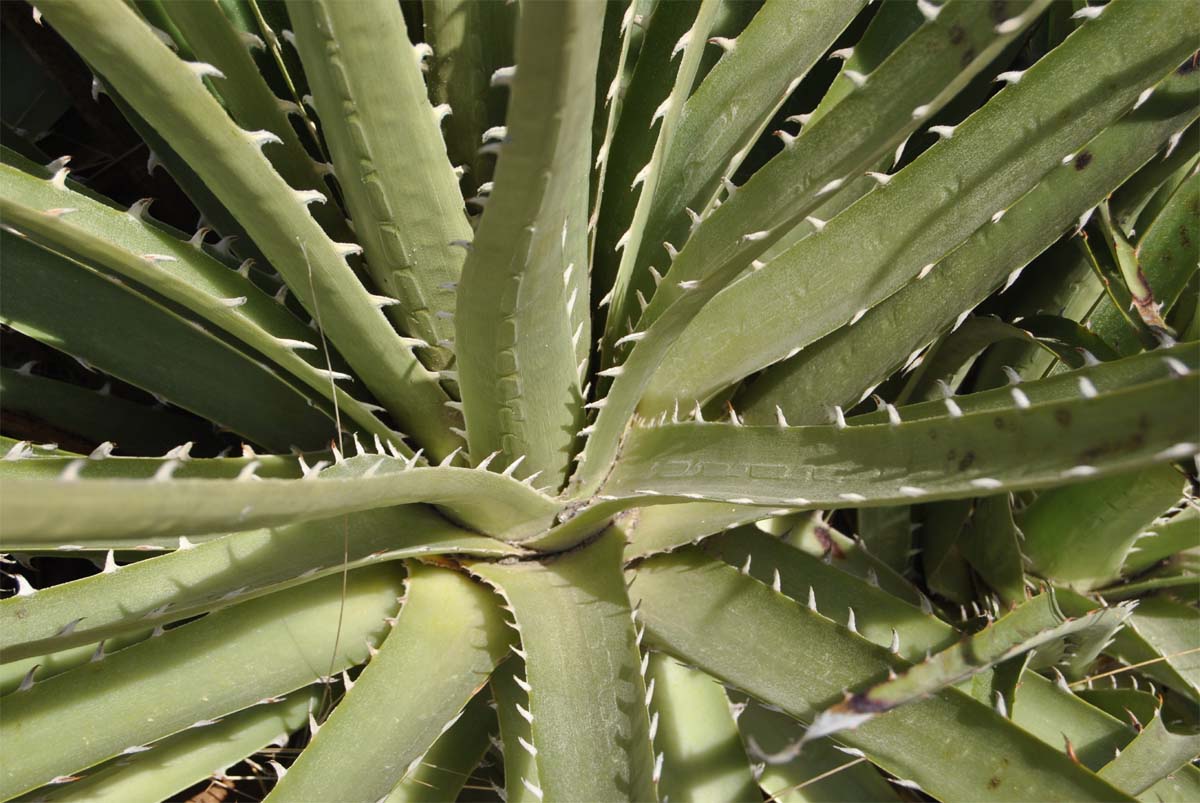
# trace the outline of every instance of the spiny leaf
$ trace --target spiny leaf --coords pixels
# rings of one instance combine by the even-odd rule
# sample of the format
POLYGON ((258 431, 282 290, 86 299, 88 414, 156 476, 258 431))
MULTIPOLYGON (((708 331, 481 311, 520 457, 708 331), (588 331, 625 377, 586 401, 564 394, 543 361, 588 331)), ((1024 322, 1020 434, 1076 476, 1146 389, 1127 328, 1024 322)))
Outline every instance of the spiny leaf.
POLYGON ((393 566, 378 566, 351 573, 345 586, 337 576, 221 611, 52 678, 4 698, 5 717, 0 722, 0 736, 9 751, 24 758, 18 762, 6 762, 0 777, 0 793, 5 799, 122 753, 126 750, 193 727, 204 727, 228 714, 258 704, 272 704, 274 698, 313 682, 331 669, 334 673, 367 659, 366 640, 381 638, 384 617, 394 613, 396 596, 401 590, 401 577, 393 566), (64 733, 73 734, 68 747, 61 738, 64 733))
POLYGON ((498 541, 463 531, 422 506, 409 505, 369 510, 329 519, 306 521, 269 530, 248 531, 194 545, 184 539, 181 548, 168 555, 144 560, 92 576, 0 601, 0 648, 6 661, 58 650, 180 620, 371 563, 411 556, 470 553, 500 556, 518 552, 498 541))
POLYGON ((506 464, 524 456, 523 475, 542 472, 556 489, 565 479, 575 434, 581 424, 582 373, 573 336, 582 336, 589 305, 583 216, 587 206, 590 153, 589 138, 596 64, 604 6, 542 3, 528 7, 519 17, 517 67, 493 191, 462 273, 456 308, 460 354, 458 369, 472 458, 477 462, 498 449, 506 464))
POLYGON ((556 509, 550 499, 513 479, 485 471, 441 466, 414 468, 410 462, 389 457, 367 456, 351 459, 341 474, 331 469, 309 480, 163 480, 89 479, 85 462, 74 479, 0 479, 0 487, 7 501, 0 516, 6 536, 53 546, 115 530, 142 538, 222 531, 248 530, 392 505, 423 501, 441 505, 472 526, 516 539, 539 532, 556 509))
POLYGON ((609 529, 590 545, 545 563, 531 561, 510 563, 474 563, 470 570, 498 588, 511 607, 526 666, 529 699, 525 717, 531 724, 532 742, 528 749, 536 759, 539 789, 547 800, 653 799, 655 786, 647 710, 648 691, 639 672, 640 657, 621 570, 622 533, 609 529), (556 612, 553 620, 537 614, 548 609, 556 612))
POLYGON ((330 800, 376 802, 412 773, 440 735, 448 730, 505 654, 513 637, 504 625, 495 595, 457 571, 410 563, 406 599, 387 639, 307 747, 266 799, 276 802, 330 800))

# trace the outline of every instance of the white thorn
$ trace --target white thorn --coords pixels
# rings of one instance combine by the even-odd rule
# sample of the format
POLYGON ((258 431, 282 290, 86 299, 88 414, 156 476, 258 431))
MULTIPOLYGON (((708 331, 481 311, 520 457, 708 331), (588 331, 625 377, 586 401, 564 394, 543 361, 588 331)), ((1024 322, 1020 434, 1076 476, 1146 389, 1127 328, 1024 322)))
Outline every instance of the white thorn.
POLYGON ((885 173, 872 171, 866 173, 866 175, 876 181, 880 186, 885 186, 891 182, 894 176, 885 173))
POLYGON ((224 79, 225 75, 217 68, 211 64, 200 62, 189 62, 185 61, 184 64, 198 79, 202 79, 206 77, 224 79))
POLYGON ((1104 10, 1106 6, 1086 6, 1077 10, 1071 15, 1071 19, 1075 19, 1092 20, 1098 18, 1104 10))
MULTIPOLYGON (((663 119, 670 109, 671 97, 669 94, 668 97, 657 107, 652 115, 649 125, 650 128, 653 128, 659 120, 663 119)), ((644 168, 649 168, 649 164, 644 168)), ((635 187, 637 182, 635 180, 635 187)))
POLYGON ((956 127, 947 125, 936 125, 928 127, 929 132, 937 135, 941 139, 952 139, 956 127))
POLYGON ((999 488, 1003 486, 1002 482, 993 478, 984 477, 971 480, 970 484, 975 487, 991 490, 999 488))
POLYGON ((176 460, 168 460, 161 465, 155 472, 153 476, 153 481, 166 481, 170 479, 175 471, 181 463, 176 460))
POLYGON ((999 74, 992 80, 997 81, 1001 81, 1009 85, 1018 84, 1024 74, 1024 71, 1007 71, 999 74))
POLYGON ((839 429, 845 429, 847 425, 843 410, 840 406, 836 405, 833 408, 833 413, 835 425, 839 429))
POLYGON ((819 197, 837 190, 843 185, 845 179, 836 179, 829 182, 821 188, 815 193, 814 197, 819 197))
POLYGON ((684 33, 676 43, 673 48, 670 55, 671 61, 682 50, 688 46, 693 35, 692 29, 690 29, 684 33))
POLYGON ((818 232, 822 231, 827 226, 827 222, 813 216, 807 216, 804 220, 808 223, 818 232))
POLYGON ((917 5, 918 9, 926 21, 933 22, 942 11, 942 7, 933 3, 928 0, 917 0, 917 5))
POLYGON ((1179 377, 1186 376, 1190 373, 1188 366, 1180 360, 1174 357, 1163 357, 1163 360, 1172 374, 1179 377))
POLYGON ((493 87, 510 86, 516 75, 516 65, 499 68, 494 71, 490 80, 490 85, 493 87))
POLYGON ((856 70, 844 69, 841 73, 857 87, 861 88, 868 81, 868 76, 856 70))
POLYGON ((1008 276, 1004 285, 1001 290, 1001 294, 1011 288, 1020 276, 1023 270, 1023 266, 1012 271, 1008 276))

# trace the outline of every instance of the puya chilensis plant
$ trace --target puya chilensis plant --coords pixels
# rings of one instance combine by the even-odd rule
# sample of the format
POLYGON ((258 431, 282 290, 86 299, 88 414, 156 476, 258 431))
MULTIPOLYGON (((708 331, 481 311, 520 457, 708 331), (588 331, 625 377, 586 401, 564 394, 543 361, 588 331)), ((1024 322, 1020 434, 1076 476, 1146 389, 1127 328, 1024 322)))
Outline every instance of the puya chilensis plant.
POLYGON ((8 436, 29 419, 70 437, 57 444, 9 437, 0 470, 2 540, 16 594, 1 602, 3 799, 159 801, 247 759, 271 801, 540 800, 1197 800, 1195 710, 1200 694, 1196 601, 1197 308, 1199 16, 1186 2, 764 0, 679 2, 262 1, 39 0, 35 15, 68 41, 204 216, 194 236, 155 222, 143 201, 125 210, 73 180, 66 156, 40 164, 6 149, 0 173, 4 258, 0 312, 8 328, 170 404, 156 412, 132 394, 97 393, 29 363, 2 369, 8 436), (195 422, 208 421, 244 442, 241 454, 203 457, 195 422), (37 576, 82 555, 104 570, 48 587, 37 576))

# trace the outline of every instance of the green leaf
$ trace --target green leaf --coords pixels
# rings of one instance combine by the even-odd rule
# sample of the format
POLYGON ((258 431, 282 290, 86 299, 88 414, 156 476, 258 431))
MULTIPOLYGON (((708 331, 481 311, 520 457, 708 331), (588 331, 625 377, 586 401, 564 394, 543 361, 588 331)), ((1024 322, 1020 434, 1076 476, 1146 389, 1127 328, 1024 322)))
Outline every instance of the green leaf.
POLYGON ((652 501, 697 498, 743 504, 803 508, 856 506, 964 497, 987 491, 1026 489, 1055 485, 1084 477, 1101 476, 1194 454, 1200 441, 1200 429, 1190 414, 1198 389, 1197 375, 1193 373, 1104 394, 1090 387, 1074 400, 968 414, 948 400, 944 416, 913 421, 891 424, 795 427, 684 423, 635 428, 626 435, 620 459, 604 485, 605 495, 646 497, 652 501))
POLYGON ((422 5, 425 40, 432 48, 432 55, 427 57, 428 67, 427 81, 431 103, 449 105, 452 114, 442 122, 447 153, 452 164, 464 166, 467 172, 458 183, 476 193, 481 185, 492 178, 495 157, 480 150, 483 133, 491 126, 502 122, 505 99, 501 90, 491 87, 490 80, 495 70, 513 63, 514 34, 517 6, 503 3, 479 3, 472 0, 423 0, 422 5))
MULTIPOLYGON (((31 680, 43 680, 88 662, 100 645, 93 643, 52 653, 8 662, 7 653, 4 657, 5 662, 0 667, 0 695, 16 691, 29 675, 31 680)), ((104 646, 105 653, 109 654, 149 638, 154 632, 150 629, 138 629, 126 635, 106 640, 104 646)))
POLYGON ((364 565, 406 557, 443 554, 510 555, 519 551, 500 542, 462 530, 423 506, 408 505, 370 510, 338 517, 240 533, 193 545, 183 540, 184 547, 168 555, 144 560, 85 578, 0 601, 0 646, 5 662, 85 644, 173 622, 364 565))
MULTIPOLYGON (((781 536, 781 540, 829 563, 842 571, 866 581, 911 604, 920 605, 923 596, 914 585, 874 555, 863 540, 849 538, 825 521, 820 513, 800 514, 793 527, 781 536)), ((727 556, 727 560, 736 565, 741 564, 727 556)))
POLYGON ((1195 703, 1200 700, 1200 652, 1196 639, 1197 629, 1200 625, 1200 610, 1160 595, 1141 600, 1128 626, 1118 634, 1108 652, 1129 664, 1152 660, 1156 662, 1141 668, 1142 673, 1166 685, 1195 703))
MULTIPOLYGON (((1114 193, 1109 201, 1114 220, 1128 236, 1137 231, 1144 213, 1148 222, 1156 218, 1162 207, 1192 171, 1199 158, 1194 149, 1175 147, 1170 154, 1151 162, 1127 181, 1114 193)), ((1181 142, 1194 142, 1200 130, 1194 127, 1182 134, 1181 142)))
MULTIPOLYGON (((679 55, 676 47, 695 21, 700 5, 696 3, 666 3, 651 0, 628 6, 622 22, 630 51, 626 58, 627 75, 618 75, 615 86, 597 88, 598 92, 606 89, 612 94, 611 133, 599 147, 596 160, 600 173, 596 207, 590 222, 594 229, 591 259, 593 272, 592 289, 598 300, 615 287, 623 250, 618 244, 633 220, 642 191, 637 188, 636 175, 651 159, 659 138, 655 116, 661 103, 669 100, 679 72, 673 60, 679 55)), ((680 102, 685 101, 692 88, 689 84, 680 102)), ((611 307, 606 317, 617 318, 611 307)))
POLYGON ((1123 751, 1109 764, 1100 770, 1099 775, 1131 795, 1139 795, 1167 776, 1182 769, 1196 770, 1191 764, 1200 752, 1200 734, 1192 733, 1178 734, 1168 730, 1161 717, 1155 717, 1123 751))
POLYGON ((384 618, 394 612, 396 595, 401 591, 401 576, 393 566, 380 566, 352 572, 344 585, 341 577, 333 577, 226 609, 211 615, 4 697, 5 716, 0 723, 0 736, 9 755, 21 755, 21 761, 5 763, 0 781, 0 797, 7 798, 160 738, 194 727, 207 727, 211 721, 310 684, 328 672, 337 672, 367 659, 367 639, 381 638, 384 618), (64 733, 72 734, 69 743, 61 739, 64 733))
POLYGON ((651 653, 647 678, 654 683, 655 695, 651 704, 656 731, 654 744, 664 757, 658 796, 666 800, 724 803, 730 801, 755 799, 757 789, 728 699, 721 685, 699 671, 682 666, 673 659, 660 653, 651 653))
POLYGON ((669 149, 660 171, 658 186, 633 275, 635 287, 649 293, 648 264, 666 267, 666 254, 659 250, 663 241, 683 245, 690 233, 686 208, 702 213, 721 189, 722 180, 730 178, 772 117, 811 68, 865 5, 858 0, 824 0, 797 5, 789 0, 767 0, 746 27, 729 45, 729 50, 696 89, 682 109, 674 135, 675 145, 669 149))
MULTIPOLYGON (((621 567, 622 533, 609 529, 588 546, 545 562, 475 563, 469 569, 498 588, 512 609, 527 670, 528 706, 522 706, 532 727, 532 743, 524 749, 535 755, 540 792, 547 800, 656 800, 654 762, 651 754, 647 708, 648 692, 638 668, 640 659, 621 567), (553 618, 541 613, 553 610, 553 618)), ((510 752, 523 746, 508 745, 510 752)))
MULTIPOLYGON (((842 690, 876 679, 900 660, 765 585, 740 575, 735 569, 690 551, 648 559, 636 568, 631 588, 654 642, 676 656, 805 722, 819 711, 842 697, 842 690)), ((1121 794, 1059 752, 1044 750, 1033 738, 988 707, 951 688, 928 699, 905 706, 841 736, 843 741, 863 751, 873 763, 941 799, 981 799, 998 793, 1011 800, 1116 800, 1121 794), (952 753, 945 752, 948 740, 956 746, 952 753)))
POLYGON ((920 533, 920 560, 926 583, 930 591, 960 605, 972 601, 975 596, 969 565, 959 544, 963 531, 971 513, 972 499, 959 499, 921 506, 919 515, 922 525, 920 533))
POLYGON ((795 746, 803 736, 804 728, 798 721, 749 701, 738 718, 738 725, 751 753, 766 764, 758 783, 778 803, 849 803, 866 800, 879 802, 900 800, 895 790, 864 758, 854 758, 823 741, 807 744, 802 752, 796 753, 795 746))
POLYGON ((1 240, 5 254, 0 319, 14 328, 132 384, 155 393, 272 450, 286 451, 289 446, 316 448, 334 433, 333 421, 308 403, 305 397, 274 372, 181 317, 112 277, 43 249, 22 237, 5 232, 1 240), (223 385, 237 387, 259 401, 248 406, 224 390, 223 385))
POLYGON ((0 489, 6 500, 0 517, 6 537, 55 546, 115 530, 140 538, 184 535, 252 529, 412 502, 439 504, 467 525, 514 540, 538 533, 557 508, 549 498, 509 477, 482 470, 446 467, 413 467, 413 463, 389 457, 363 455, 303 480, 104 479, 90 480, 85 460, 73 479, 33 480, 0 478, 0 489))
POLYGON ((1151 567, 1156 563, 1186 549, 1196 546, 1200 539, 1200 507, 1190 505, 1167 521, 1155 520, 1151 529, 1139 534, 1134 545, 1128 550, 1121 570, 1123 575, 1132 575, 1151 567))
MULTIPOLYGON (((626 560, 630 561, 636 558, 669 551, 684 545, 697 542, 710 535, 761 519, 771 512, 756 507, 715 502, 689 502, 689 503, 642 508, 638 510, 636 524, 631 527, 631 540, 626 549, 626 560)), ((539 541, 530 541, 531 546, 539 541)))
POLYGON ((1077 617, 1067 617, 1058 607, 1051 593, 1043 593, 1021 604, 979 632, 888 680, 863 691, 857 691, 841 702, 823 711, 814 718, 805 736, 806 740, 861 727, 865 723, 900 706, 913 703, 965 680, 995 665, 1046 645, 1086 638, 1088 631, 1110 633, 1130 616, 1133 606, 1127 603, 1114 607, 1099 608, 1077 617))
POLYGON ((1141 722, 1149 723, 1158 713, 1161 703, 1155 693, 1127 688, 1079 688, 1074 691, 1078 697, 1118 719, 1130 721, 1131 715, 1141 722))
POLYGON ((1138 796, 1138 800, 1148 803, 1188 803, 1200 795, 1200 771, 1193 766, 1187 766, 1160 781, 1138 796))
MULTIPOLYGON (((665 283, 655 294, 637 326, 640 338, 622 364, 611 369, 619 374, 603 403, 576 479, 581 493, 591 493, 602 481, 619 448, 620 436, 648 386, 671 389, 651 406, 656 413, 670 407, 672 398, 701 399, 684 388, 693 386, 692 376, 702 365, 706 370, 720 365, 712 353, 746 337, 743 333, 714 344, 711 332, 724 331, 725 324, 698 328, 705 345, 697 350, 699 361, 684 360, 690 365, 687 378, 666 380, 667 366, 658 370, 678 339, 701 310, 731 280, 770 244, 771 233, 784 234, 783 222, 798 222, 806 216, 805 208, 795 209, 796 199, 815 202, 820 190, 872 164, 878 149, 852 147, 859 143, 846 140, 846 130, 862 133, 874 128, 855 124, 846 129, 832 121, 853 105, 848 98, 811 130, 816 131, 824 123, 840 159, 822 150, 789 160, 802 164, 803 181, 789 170, 764 169, 695 231, 673 264, 665 283), (765 199, 770 210, 782 198, 785 206, 776 221, 757 206, 765 199), (807 174, 812 165, 820 166, 817 175, 807 174)), ((912 113, 915 103, 899 101, 890 110, 914 126, 912 113)), ((872 90, 868 107, 904 96, 893 92, 877 99, 872 90)), ((751 304, 721 321, 748 319, 751 304)), ((748 354, 751 344, 746 342, 746 350, 739 350, 741 367, 751 366, 748 354)), ((816 321, 820 316, 804 316, 804 321, 816 321)), ((777 299, 762 300, 764 308, 777 299)), ((844 299, 836 299, 829 302, 835 306, 844 299)))
POLYGON ((920 661, 927 652, 945 650, 954 644, 957 635, 951 627, 933 616, 927 599, 924 603, 898 598, 885 590, 839 570, 836 566, 769 535, 754 527, 744 527, 703 542, 701 549, 735 567, 749 567, 745 573, 762 583, 773 585, 778 572, 780 592, 793 599, 812 602, 823 617, 847 627, 853 610, 856 631, 874 644, 890 648, 895 644, 896 654, 911 662, 920 661))
MULTIPOLYGON (((328 195, 329 189, 291 124, 287 105, 276 96, 260 72, 252 54, 255 49, 266 43, 246 37, 223 12, 219 0, 197 0, 193 2, 163 2, 162 9, 184 37, 194 59, 212 64, 225 75, 219 86, 220 99, 239 126, 247 130, 269 130, 281 139, 281 147, 272 151, 271 160, 282 178, 295 189, 312 189, 328 195)), ((331 236, 343 239, 350 237, 350 231, 337 203, 321 205, 313 214, 331 236)))
MULTIPOLYGON (((632 332, 630 321, 637 316, 633 311, 635 270, 639 267, 637 257, 645 242, 646 227, 660 191, 659 182, 670 153, 685 144, 678 139, 677 130, 683 110, 697 78, 706 46, 721 5, 721 0, 701 0, 692 19, 690 6, 681 6, 685 17, 691 20, 691 25, 672 47, 668 61, 673 62, 678 50, 683 52, 669 92, 651 116, 649 129, 658 129, 651 153, 643 154, 631 149, 625 152, 631 160, 644 155, 648 158, 638 171, 628 187, 613 188, 622 194, 615 199, 624 202, 617 210, 601 209, 602 215, 610 212, 614 224, 629 224, 613 246, 621 256, 606 298, 609 307, 605 322, 602 362, 606 364, 612 361, 609 353, 623 336, 632 332)), ((637 275, 636 282, 645 286, 646 275, 637 275)), ((661 69, 661 65, 646 63, 644 68, 661 69)), ((660 4, 661 11, 669 13, 669 6, 660 4)), ((609 254, 601 252, 602 261, 609 254)))
MULTIPOLYGON (((171 456, 157 457, 122 457, 105 454, 109 448, 115 449, 115 444, 108 442, 105 446, 97 449, 85 464, 89 478, 150 479, 168 462, 175 460, 172 473, 173 478, 233 479, 252 465, 256 476, 264 478, 296 478, 301 476, 303 471, 296 457, 275 455, 210 458, 193 458, 190 454, 191 445, 186 443, 172 451, 171 456)), ((0 477, 16 479, 57 479, 82 456, 74 453, 43 455, 18 453, 0 464, 0 477)))
MULTIPOLYGON (((1174 347, 1157 349, 1152 352, 1067 372, 1056 373, 1036 381, 1020 383, 1016 389, 1005 387, 954 397, 955 402, 965 413, 1007 409, 1022 396, 1033 404, 1079 397, 1082 380, 1086 380, 1102 394, 1163 377, 1165 367, 1169 373, 1187 373, 1200 368, 1200 344, 1186 343, 1174 347)), ((903 418, 907 421, 942 416, 946 411, 944 399, 905 405, 903 418)), ((889 420, 889 412, 882 410, 853 416, 848 422, 877 423, 889 420)))
POLYGON ((588 307, 586 258, 582 228, 588 200, 591 120, 596 62, 605 7, 599 4, 538 3, 523 10, 517 31, 517 74, 513 80, 505 134, 496 171, 495 186, 463 270, 457 301, 459 376, 472 459, 478 462, 497 449, 506 464, 523 458, 522 477, 541 471, 555 489, 565 480, 575 433, 581 423, 582 377, 586 364, 579 364, 576 349, 588 307))
POLYGON ((508 803, 533 803, 539 799, 532 790, 540 790, 537 764, 534 756, 524 747, 523 743, 532 744, 532 734, 531 723, 522 715, 518 705, 525 706, 529 701, 528 692, 521 686, 526 676, 525 664, 519 656, 512 656, 493 672, 490 684, 499 725, 505 785, 505 797, 508 803))
POLYGON ((930 400, 938 397, 942 383, 957 387, 979 353, 993 345, 1011 339, 1023 340, 1026 348, 1036 348, 1052 359, 1057 359, 1073 368, 1085 366, 1084 350, 1104 361, 1115 359, 1115 355, 1104 341, 1073 321, 1051 315, 1032 315, 1012 325, 992 316, 973 316, 966 319, 961 326, 945 336, 920 360, 920 364, 895 401, 899 404, 930 400))
POLYGON ((132 800, 166 800, 212 775, 215 768, 228 767, 271 743, 277 744, 305 724, 308 713, 319 701, 315 690, 296 693, 280 704, 254 707, 236 713, 209 727, 184 731, 155 743, 148 751, 113 761, 76 781, 48 788, 42 793, 34 793, 40 801, 89 801, 93 803, 127 803, 132 800))
POLYGON ((237 219, 247 226, 247 232, 365 383, 396 418, 399 425, 439 459, 459 445, 449 428, 457 418, 442 403, 447 400, 434 375, 424 370, 404 341, 393 331, 347 263, 346 256, 360 247, 333 243, 306 210, 310 198, 286 184, 260 150, 264 140, 237 127, 197 78, 205 68, 193 68, 173 54, 121 0, 51 0, 38 6, 49 22, 184 158, 237 219))
POLYGON ((1122 565, 1138 537, 1161 514, 1183 497, 1185 477, 1169 464, 1073 486, 1046 491, 1021 512, 1018 524, 1024 535, 1023 550, 1036 574, 1085 592, 1106 585, 1119 577, 1122 565))
MULTIPOLYGON (((894 641, 898 656, 910 662, 921 661, 926 654, 947 649, 962 637, 959 631, 934 616, 927 602, 918 607, 898 600, 881 589, 837 569, 754 528, 747 527, 704 543, 702 549, 713 551, 732 566, 746 566, 745 556, 754 553, 748 573, 764 584, 775 584, 774 574, 778 570, 780 591, 792 599, 812 601, 823 617, 848 627, 851 609, 855 612, 855 629, 874 644, 891 649, 894 641)), ((1057 750, 1064 749, 1063 732, 1068 734, 1082 763, 1095 770, 1112 758, 1113 750, 1124 745, 1133 736, 1125 724, 1071 695, 1065 684, 1060 687, 1030 671, 1022 674, 1016 704, 1008 707, 1014 722, 1057 750)), ((1002 680, 973 684, 968 691, 989 706, 993 704, 997 687, 1009 698, 1002 680)), ((1088 602, 1080 612, 1091 610, 1094 606, 1088 602)))
MULTIPOLYGON (((1026 591, 1023 556, 1021 550, 1023 532, 1017 528, 1013 520, 1011 503, 1007 494, 977 499, 974 512, 966 530, 958 540, 959 548, 973 568, 1008 606, 1025 600, 1026 591)), ((1072 529, 1083 527, 1076 519, 1070 523, 1072 529)))
MULTIPOLYGON (((925 278, 912 281, 865 313, 853 326, 844 327, 804 348, 799 354, 768 370, 743 394, 738 406, 751 421, 770 420, 779 404, 792 421, 819 421, 825 408, 855 400, 918 354, 940 331, 949 330, 963 313, 977 305, 1058 238, 1095 204, 1154 155, 1171 134, 1185 128, 1200 112, 1195 102, 1200 75, 1172 75, 1163 81, 1145 104, 1116 121, 1090 141, 1077 144, 1092 157, 1083 171, 1058 162, 994 223, 986 217, 983 226, 969 228, 953 250, 939 257, 925 278)), ((919 172, 920 159, 905 171, 919 172)), ((1025 84, 1002 91, 996 100, 1025 84)), ((1087 33, 1091 22, 1071 38, 1087 33)), ((899 177, 884 190, 891 191, 900 181, 899 177)), ((929 152, 929 159, 941 148, 940 144, 929 152)))
POLYGON ((475 696, 449 728, 441 735, 415 768, 385 797, 386 803, 434 803, 447 800, 456 800, 490 745, 489 738, 496 727, 496 714, 491 708, 489 696, 483 691, 475 696))
MULTIPOLYGON (((1194 175, 1183 182, 1146 230, 1140 233, 1135 248, 1125 240, 1118 251, 1120 267, 1138 312, 1147 323, 1165 326, 1160 313, 1171 308, 1196 270, 1195 252, 1200 232, 1200 177, 1194 175)), ((1112 343, 1119 353, 1126 356, 1141 349, 1138 339, 1133 337, 1121 314, 1109 300, 1102 298, 1097 308, 1088 319, 1092 329, 1100 336, 1112 343)))
POLYGON ((268 798, 273 801, 306 801, 329 800, 374 802, 386 797, 391 789, 417 769, 420 761, 467 705, 508 650, 511 638, 492 592, 457 571, 410 563, 406 597, 396 623, 377 653, 268 798))
POLYGON ((399 5, 381 0, 366 0, 352 4, 320 1, 287 3, 297 45, 344 196, 367 260, 367 270, 379 290, 400 303, 384 308, 393 322, 405 333, 426 343, 421 352, 426 364, 436 369, 447 367, 454 354, 445 344, 455 339, 454 320, 444 314, 454 311, 453 283, 459 279, 465 253, 453 241, 471 239, 472 233, 439 127, 441 114, 431 106, 421 72, 421 51, 409 42, 399 5))
POLYGON ((131 453, 150 453, 166 450, 182 442, 200 438, 206 433, 203 424, 180 414, 139 404, 135 402, 36 374, 0 367, 0 391, 4 414, 9 421, 34 420, 49 428, 56 440, 66 447, 83 450, 108 438, 131 453))
MULTIPOLYGON (((662 410, 674 400, 705 399, 722 387, 793 354, 840 327, 856 324, 870 309, 931 271, 947 270, 942 260, 974 232, 999 218, 1048 175, 1074 170, 1060 162, 1125 113, 1140 88, 1159 79, 1192 44, 1183 38, 1157 60, 1147 59, 1135 30, 1179 31, 1171 13, 1151 17, 1148 7, 1135 3, 1114 5, 1107 15, 1080 29, 1069 41, 1035 64, 1016 84, 1008 87, 885 186, 865 197, 846 213, 742 281, 709 305, 675 346, 641 405, 646 414, 662 410), (712 341, 716 321, 746 319, 744 311, 753 309, 756 326, 740 328, 734 336, 712 341), (1107 78, 1091 66, 1091 47, 1102 47, 1113 56, 1107 78), (1109 88, 1119 74, 1129 92, 1113 94, 1109 88), (800 318, 793 314, 798 304, 815 311, 800 318), (897 220, 897 224, 878 231, 879 219, 897 220), (826 265, 824 271, 803 270, 803 265, 826 265), (1018 136, 1011 128, 1016 119, 1025 127, 1018 136)), ((847 98, 820 122, 832 123, 849 102, 847 98)))
POLYGON ((400 441, 364 404, 334 385, 329 370, 343 371, 341 358, 329 363, 311 331, 240 272, 231 271, 197 247, 141 219, 136 213, 119 211, 70 188, 59 189, 52 180, 43 181, 6 164, 0 167, 0 189, 10 195, 0 200, 0 211, 9 225, 54 250, 86 264, 96 264, 175 303, 264 356, 328 400, 336 399, 341 411, 365 431, 393 440, 400 441), (300 356, 307 351, 311 359, 300 356))

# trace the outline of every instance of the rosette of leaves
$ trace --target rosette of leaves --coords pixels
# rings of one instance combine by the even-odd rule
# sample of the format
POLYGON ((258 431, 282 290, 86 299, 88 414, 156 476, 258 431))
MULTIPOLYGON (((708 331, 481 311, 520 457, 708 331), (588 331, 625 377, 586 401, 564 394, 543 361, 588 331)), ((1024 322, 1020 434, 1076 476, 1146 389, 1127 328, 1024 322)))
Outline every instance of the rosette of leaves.
POLYGON ((67 42, 203 217, 194 235, 155 221, 145 200, 125 209, 76 181, 67 157, 39 160, 6 148, 0 173, 6 339, 40 349, 38 362, 4 358, 5 459, 0 464, 0 533, 14 594, 0 603, 2 798, 162 800, 245 759, 271 801, 530 800, 1194 800, 1200 792, 1194 715, 1200 692, 1196 602, 1197 304, 1197 11, 1183 2, 1022 0, 593 2, 40 0, 33 15, 67 42), (80 578, 79 557, 102 568, 80 578))

